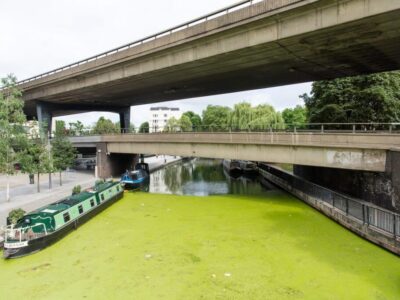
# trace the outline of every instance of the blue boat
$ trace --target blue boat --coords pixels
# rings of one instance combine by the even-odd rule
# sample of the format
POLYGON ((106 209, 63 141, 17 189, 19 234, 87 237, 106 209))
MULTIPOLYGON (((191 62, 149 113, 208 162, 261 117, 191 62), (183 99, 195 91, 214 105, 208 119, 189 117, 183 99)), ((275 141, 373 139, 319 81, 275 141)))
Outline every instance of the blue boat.
POLYGON ((121 177, 120 184, 127 190, 135 190, 142 189, 146 190, 149 184, 149 172, 148 165, 143 163, 138 163, 140 164, 137 164, 134 171, 129 171, 127 170, 121 177))

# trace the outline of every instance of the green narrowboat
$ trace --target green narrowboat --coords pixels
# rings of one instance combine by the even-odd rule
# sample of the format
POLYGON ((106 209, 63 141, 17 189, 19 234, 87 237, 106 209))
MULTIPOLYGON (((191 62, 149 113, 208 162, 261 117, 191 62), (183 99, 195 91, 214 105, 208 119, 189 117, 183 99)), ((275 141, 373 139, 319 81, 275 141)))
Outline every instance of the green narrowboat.
POLYGON ((119 182, 105 182, 83 192, 69 197, 36 210, 27 214, 18 221, 15 225, 6 226, 3 257, 6 258, 14 258, 24 256, 41 250, 59 240, 71 231, 103 210, 123 197, 123 188, 119 182))

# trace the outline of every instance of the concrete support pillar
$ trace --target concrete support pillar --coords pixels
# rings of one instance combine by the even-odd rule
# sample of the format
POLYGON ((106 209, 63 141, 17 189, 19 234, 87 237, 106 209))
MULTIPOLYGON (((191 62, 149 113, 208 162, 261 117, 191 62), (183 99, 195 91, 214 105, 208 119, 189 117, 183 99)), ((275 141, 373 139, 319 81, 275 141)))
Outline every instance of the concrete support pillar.
POLYGON ((52 111, 50 107, 46 103, 40 102, 39 102, 36 107, 39 125, 41 130, 41 136, 44 132, 44 134, 50 134, 52 131, 52 111))
POLYGON ((107 143, 98 143, 96 150, 96 173, 97 177, 105 179, 113 177, 119 177, 127 170, 132 170, 139 159, 139 154, 116 154, 108 153, 107 148, 107 143))
POLYGON ((119 111, 120 121, 121 133, 124 133, 129 131, 130 123, 130 115, 131 117, 130 107, 127 107, 119 111))
POLYGON ((294 174, 312 182, 328 188, 375 204, 389 210, 400 212, 400 151, 387 151, 386 172, 373 172, 339 169, 304 166, 294 165, 294 174))

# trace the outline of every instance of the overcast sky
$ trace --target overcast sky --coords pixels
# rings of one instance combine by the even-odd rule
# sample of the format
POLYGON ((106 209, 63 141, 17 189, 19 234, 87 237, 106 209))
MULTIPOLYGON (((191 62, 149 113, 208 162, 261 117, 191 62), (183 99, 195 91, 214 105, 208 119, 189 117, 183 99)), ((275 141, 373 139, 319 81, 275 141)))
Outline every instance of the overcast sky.
MULTIPOLYGON (((237 2, 236 0, 156 0, 148 1, 124 0, 0 0, 0 78, 12 72, 20 79, 36 75, 135 40, 179 24, 237 2)), ((192 110, 199 113, 209 104, 215 104, 231 106, 242 101, 248 101, 254 104, 268 103, 280 110, 303 103, 298 96, 310 92, 311 84, 307 83, 276 88, 265 89, 169 102, 164 102, 162 106, 177 106, 184 110, 192 110)), ((101 114, 117 121, 117 114, 99 113, 88 113, 88 114, 63 117, 68 121, 80 120, 89 125, 96 121, 101 114)), ((132 107, 132 121, 137 125, 146 120, 148 115, 149 105, 132 107)))

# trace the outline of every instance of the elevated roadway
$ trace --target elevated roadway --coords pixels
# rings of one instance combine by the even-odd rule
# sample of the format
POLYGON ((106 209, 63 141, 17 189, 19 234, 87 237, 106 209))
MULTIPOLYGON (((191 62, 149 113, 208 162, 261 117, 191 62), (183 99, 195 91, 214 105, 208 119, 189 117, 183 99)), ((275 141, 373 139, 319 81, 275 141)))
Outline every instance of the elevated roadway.
POLYGON ((160 33, 20 82, 24 94, 25 110, 28 116, 43 119, 83 111, 109 110, 121 113, 121 124, 129 121, 129 107, 135 105, 231 92, 384 71, 400 69, 400 1, 396 0, 255 0, 241 2, 233 6, 160 33))
POLYGON ((193 157, 240 159, 272 163, 285 163, 290 164, 379 172, 384 172, 387 166, 388 152, 400 149, 400 134, 381 133, 377 134, 371 133, 362 134, 358 133, 274 133, 169 133, 147 134, 130 134, 95 136, 73 137, 69 138, 76 147, 96 147, 102 146, 104 156, 103 161, 107 161, 107 156, 118 154, 163 154, 193 157))

